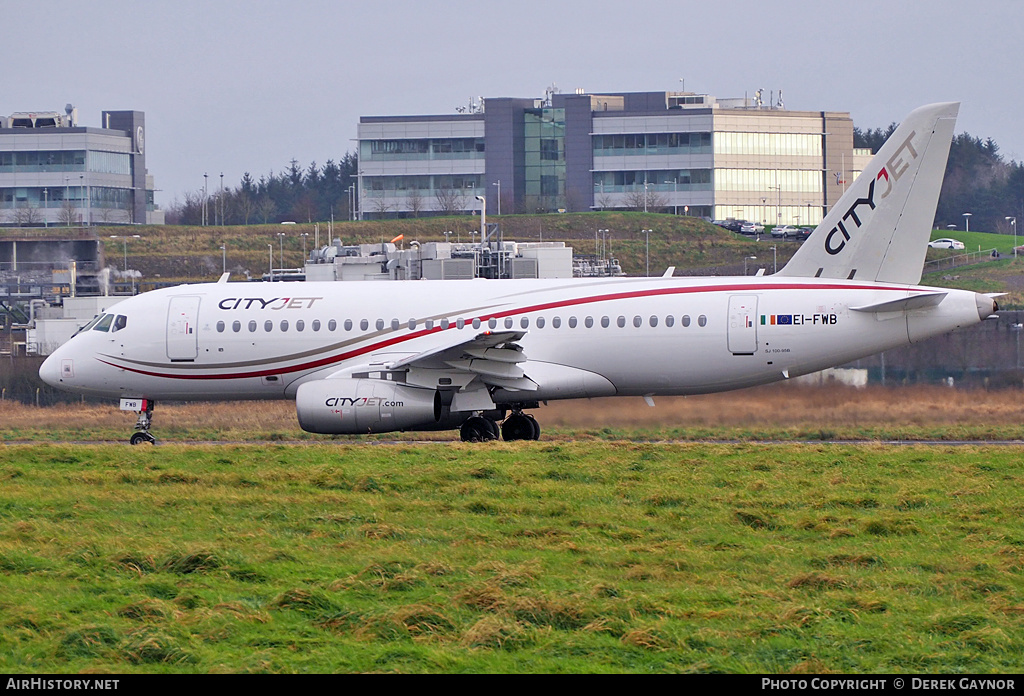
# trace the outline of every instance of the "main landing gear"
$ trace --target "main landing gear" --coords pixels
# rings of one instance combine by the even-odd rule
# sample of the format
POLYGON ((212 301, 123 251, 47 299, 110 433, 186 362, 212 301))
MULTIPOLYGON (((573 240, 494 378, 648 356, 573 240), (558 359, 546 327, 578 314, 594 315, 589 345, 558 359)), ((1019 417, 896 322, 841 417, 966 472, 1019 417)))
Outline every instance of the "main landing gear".
POLYGON ((539 424, 533 416, 522 412, 522 408, 513 408, 512 413, 499 424, 494 420, 483 415, 476 415, 471 417, 462 425, 460 433, 463 442, 481 442, 499 439, 499 429, 501 439, 506 441, 525 440, 538 440, 541 432, 539 424))
POLYGON ((136 432, 133 433, 130 439, 130 445, 139 445, 144 443, 155 444, 156 439, 149 431, 151 425, 155 402, 143 399, 135 427, 136 432))

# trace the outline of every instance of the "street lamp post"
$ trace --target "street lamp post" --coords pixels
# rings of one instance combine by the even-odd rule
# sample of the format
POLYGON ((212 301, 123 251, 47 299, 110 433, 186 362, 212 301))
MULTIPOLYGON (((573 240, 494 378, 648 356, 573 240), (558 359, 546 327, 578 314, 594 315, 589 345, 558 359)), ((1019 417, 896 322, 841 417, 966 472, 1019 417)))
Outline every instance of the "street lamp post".
POLYGON ((486 197, 478 195, 474 197, 481 202, 481 220, 480 227, 481 243, 483 242, 486 230, 486 197))
POLYGON ((1014 238, 1014 248, 1013 250, 1015 259, 1017 256, 1017 234, 1016 225, 1017 217, 1008 216, 1004 218, 1010 222, 1013 228, 1014 238))
POLYGON ((283 245, 283 240, 286 235, 282 232, 278 232, 277 235, 279 239, 279 264, 284 268, 283 245))
POLYGON ((272 248, 272 244, 268 244, 269 256, 269 278, 272 283, 273 280, 273 263, 272 248))
POLYGON ((494 184, 497 188, 497 215, 501 217, 501 181, 500 179, 494 184))
POLYGON ((972 217, 972 213, 968 212, 966 212, 962 214, 965 219, 965 232, 969 232, 969 219, 971 215, 972 217))
POLYGON ((222 273, 226 273, 226 244, 219 246, 222 251, 222 273))
POLYGON ((649 277, 650 275, 649 252, 649 234, 653 231, 650 229, 643 229, 642 231, 645 235, 646 266, 646 271, 645 275, 649 277))
POLYGON ((777 273, 777 249, 774 245, 770 248, 773 252, 773 273, 777 273))
MULTIPOLYGON (((116 239, 120 238, 123 242, 123 267, 125 276, 128 276, 127 259, 127 241, 129 238, 136 239, 141 239, 141 235, 135 234, 133 235, 110 235, 110 238, 116 239)), ((132 290, 132 295, 135 294, 134 276, 133 275, 131 280, 132 290)))
POLYGON ((204 184, 202 210, 202 226, 207 226, 208 222, 208 174, 204 172, 204 184))
POLYGON ((744 275, 746 276, 748 273, 747 261, 750 260, 755 260, 758 258, 755 256, 749 256, 744 258, 744 275))

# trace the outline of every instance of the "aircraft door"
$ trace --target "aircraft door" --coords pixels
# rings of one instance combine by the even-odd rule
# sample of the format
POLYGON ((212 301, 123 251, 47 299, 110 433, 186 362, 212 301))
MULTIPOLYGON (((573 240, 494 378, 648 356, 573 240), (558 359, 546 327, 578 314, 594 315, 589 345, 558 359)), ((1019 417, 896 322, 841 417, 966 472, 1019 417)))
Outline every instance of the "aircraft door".
POLYGON ((198 340, 197 329, 200 298, 196 296, 178 296, 170 298, 167 322, 166 346, 168 358, 172 361, 188 361, 195 360, 198 355, 198 340))
POLYGON ((729 351, 736 355, 753 355, 757 349, 756 323, 757 295, 734 295, 729 297, 729 318, 727 332, 728 336, 727 340, 729 351))

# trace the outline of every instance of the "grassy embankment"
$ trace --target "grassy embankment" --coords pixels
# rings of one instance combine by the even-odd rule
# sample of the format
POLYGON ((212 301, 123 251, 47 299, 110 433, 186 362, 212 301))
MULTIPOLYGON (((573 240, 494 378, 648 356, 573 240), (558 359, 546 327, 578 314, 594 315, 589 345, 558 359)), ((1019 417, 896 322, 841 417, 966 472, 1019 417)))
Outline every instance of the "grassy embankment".
POLYGON ((0 505, 0 670, 7 672, 495 672, 1016 673, 1024 667, 1024 547, 1018 491, 1024 472, 1020 448, 908 448, 805 445, 681 445, 541 442, 504 444, 231 446, 227 447, 13 446, 2 452, 0 505))

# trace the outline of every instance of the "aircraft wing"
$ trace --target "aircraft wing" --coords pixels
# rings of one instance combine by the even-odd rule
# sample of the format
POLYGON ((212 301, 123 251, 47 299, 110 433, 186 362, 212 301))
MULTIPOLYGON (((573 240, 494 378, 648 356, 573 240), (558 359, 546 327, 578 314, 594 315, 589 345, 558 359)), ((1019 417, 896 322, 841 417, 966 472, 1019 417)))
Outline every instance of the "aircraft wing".
POLYGON ((520 364, 527 360, 522 348, 518 343, 525 335, 526 331, 484 331, 470 338, 452 342, 415 355, 405 357, 389 365, 390 369, 410 368, 414 369, 455 371, 471 377, 473 381, 484 385, 519 391, 535 391, 538 385, 526 375, 520 364))

